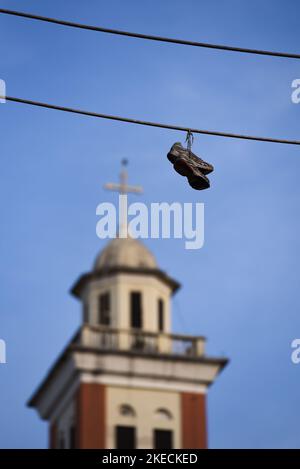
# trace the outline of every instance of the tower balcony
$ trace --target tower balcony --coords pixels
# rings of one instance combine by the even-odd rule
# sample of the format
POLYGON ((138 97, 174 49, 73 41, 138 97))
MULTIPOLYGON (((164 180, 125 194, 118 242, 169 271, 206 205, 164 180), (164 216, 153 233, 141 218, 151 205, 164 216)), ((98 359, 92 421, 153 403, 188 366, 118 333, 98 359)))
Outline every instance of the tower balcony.
POLYGON ((205 337, 201 336, 196 336, 145 331, 138 329, 119 329, 108 327, 88 325, 86 323, 80 330, 76 339, 75 343, 84 347, 100 351, 117 351, 135 354, 146 355, 165 355, 195 358, 204 356, 205 342, 205 337))

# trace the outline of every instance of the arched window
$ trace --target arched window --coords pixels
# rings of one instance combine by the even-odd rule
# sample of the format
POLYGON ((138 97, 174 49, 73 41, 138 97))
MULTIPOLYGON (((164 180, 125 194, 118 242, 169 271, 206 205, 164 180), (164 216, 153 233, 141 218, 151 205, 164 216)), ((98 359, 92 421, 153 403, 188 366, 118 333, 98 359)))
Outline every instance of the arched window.
POLYGON ((136 413, 134 409, 131 405, 127 404, 122 404, 119 409, 120 415, 128 417, 135 417, 136 415, 136 413))
POLYGON ((156 410, 155 415, 158 418, 164 420, 171 420, 173 418, 171 413, 168 409, 162 408, 160 408, 156 410))

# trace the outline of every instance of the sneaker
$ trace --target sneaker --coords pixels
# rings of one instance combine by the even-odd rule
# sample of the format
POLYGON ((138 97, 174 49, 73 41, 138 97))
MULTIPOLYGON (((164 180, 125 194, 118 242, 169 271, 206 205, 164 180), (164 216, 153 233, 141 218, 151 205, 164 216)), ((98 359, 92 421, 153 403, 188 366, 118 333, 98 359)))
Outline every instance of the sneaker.
POLYGON ((167 156, 170 162, 174 164, 174 169, 182 175, 187 176, 191 175, 190 167, 191 162, 205 175, 211 173, 214 169, 212 165, 206 162, 187 149, 182 146, 180 142, 176 142, 171 148, 167 156))
POLYGON ((185 155, 183 153, 183 155, 176 157, 173 164, 174 169, 175 169, 180 175, 188 177, 193 175, 194 171, 198 170, 199 169, 191 159, 185 155))
POLYGON ((197 175, 196 173, 191 176, 188 177, 188 180, 189 184, 193 189, 198 190, 204 190, 209 188, 210 186, 210 182, 208 178, 198 170, 197 171, 197 175))
POLYGON ((188 161, 185 166, 185 158, 177 158, 174 164, 174 167, 179 174, 186 176, 191 187, 196 190, 202 190, 206 189, 210 187, 210 183, 208 178, 203 174, 193 161, 188 161))

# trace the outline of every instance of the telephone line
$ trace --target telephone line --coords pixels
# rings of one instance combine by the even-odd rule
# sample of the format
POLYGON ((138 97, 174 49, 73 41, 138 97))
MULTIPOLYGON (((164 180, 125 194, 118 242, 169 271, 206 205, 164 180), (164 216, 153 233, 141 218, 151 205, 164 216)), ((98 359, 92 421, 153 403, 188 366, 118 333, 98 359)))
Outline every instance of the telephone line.
POLYGON ((179 39, 166 37, 132 32, 121 30, 107 28, 79 23, 42 16, 24 12, 0 8, 0 13, 23 18, 36 20, 64 26, 87 30, 111 34, 147 40, 183 45, 227 51, 276 57, 287 58, 300 59, 300 54, 263 50, 237 47, 225 45, 179 39))
POLYGON ((0 99, 5 99, 8 101, 55 110, 82 115, 99 118, 141 125, 180 131, 189 132, 196 134, 201 134, 222 137, 266 142, 296 145, 300 145, 300 141, 267 137, 255 136, 208 130, 194 128, 161 123, 141 120, 125 117, 100 113, 74 108, 62 106, 20 98, 8 96, 0 96, 0 99))

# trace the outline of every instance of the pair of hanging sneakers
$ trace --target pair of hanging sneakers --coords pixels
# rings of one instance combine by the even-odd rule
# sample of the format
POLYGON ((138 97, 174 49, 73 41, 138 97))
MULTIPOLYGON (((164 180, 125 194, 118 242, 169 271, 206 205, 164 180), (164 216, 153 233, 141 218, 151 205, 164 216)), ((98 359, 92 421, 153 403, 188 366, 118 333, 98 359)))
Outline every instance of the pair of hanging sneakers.
POLYGON ((180 142, 176 142, 171 148, 167 156, 167 157, 172 164, 176 172, 183 176, 186 176, 191 187, 196 190, 202 190, 206 189, 210 187, 210 182, 206 175, 210 173, 214 170, 213 166, 195 155, 189 148, 184 148, 180 142))

